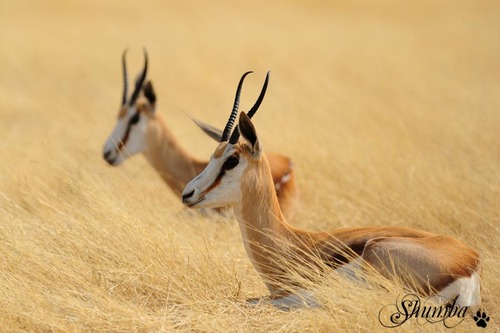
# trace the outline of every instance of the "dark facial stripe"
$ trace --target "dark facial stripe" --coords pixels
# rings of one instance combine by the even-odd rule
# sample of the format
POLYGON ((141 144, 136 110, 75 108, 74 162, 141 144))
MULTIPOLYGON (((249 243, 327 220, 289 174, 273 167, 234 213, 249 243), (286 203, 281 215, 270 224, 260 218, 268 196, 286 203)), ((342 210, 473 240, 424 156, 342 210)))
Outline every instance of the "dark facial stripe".
MULTIPOLYGON (((221 181, 223 176, 225 175, 226 171, 224 168, 224 164, 227 160, 226 158, 226 160, 221 167, 221 169, 219 173, 212 184, 205 190, 202 192, 202 196, 209 192, 215 188, 219 185, 221 181)), ((238 158, 239 156, 237 153, 231 156, 227 158, 235 157, 238 158)))
POLYGON ((128 140, 131 128, 134 125, 138 122, 139 118, 139 114, 137 111, 130 119, 127 125, 127 127, 125 133, 123 137, 120 141, 117 146, 117 150, 120 151, 122 150, 128 140))
POLYGON ((220 184, 221 180, 225 173, 226 172, 222 169, 219 173, 215 180, 214 181, 207 189, 202 192, 202 196, 203 196, 207 193, 211 191, 215 188, 220 184))

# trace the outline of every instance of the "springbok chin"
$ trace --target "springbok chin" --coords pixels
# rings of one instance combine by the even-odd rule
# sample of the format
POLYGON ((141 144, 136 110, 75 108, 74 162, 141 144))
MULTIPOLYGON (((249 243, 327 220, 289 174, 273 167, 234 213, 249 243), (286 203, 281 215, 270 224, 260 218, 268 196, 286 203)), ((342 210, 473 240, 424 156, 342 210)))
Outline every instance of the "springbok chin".
POLYGON ((137 153, 144 152, 147 147, 146 131, 149 118, 154 114, 156 102, 156 96, 151 82, 146 80, 148 64, 148 57, 145 48, 144 53, 145 60, 143 69, 136 81, 134 90, 129 98, 128 93, 128 77, 126 65, 126 56, 127 50, 124 51, 122 56, 123 76, 123 95, 116 125, 108 139, 107 139, 103 148, 103 158, 111 165, 116 166, 122 164, 125 159, 137 153))
POLYGON ((263 300, 281 308, 304 306, 317 306, 318 302, 310 291, 302 288, 290 276, 291 267, 298 266, 297 276, 319 263, 310 258, 316 258, 340 275, 355 276, 357 270, 370 266, 387 278, 396 277, 424 294, 445 297, 449 302, 456 298, 456 304, 460 306, 479 307, 481 303, 479 273, 479 254, 457 239, 420 230, 397 226, 349 228, 323 232, 310 232, 296 228, 287 223, 283 216, 275 193, 269 165, 254 127, 249 117, 242 112, 239 118, 238 128, 229 136, 234 117, 232 112, 223 134, 223 140, 216 149, 204 171, 187 184, 182 194, 183 203, 191 208, 214 207, 232 205, 239 223, 245 248, 251 261, 272 294, 263 300))

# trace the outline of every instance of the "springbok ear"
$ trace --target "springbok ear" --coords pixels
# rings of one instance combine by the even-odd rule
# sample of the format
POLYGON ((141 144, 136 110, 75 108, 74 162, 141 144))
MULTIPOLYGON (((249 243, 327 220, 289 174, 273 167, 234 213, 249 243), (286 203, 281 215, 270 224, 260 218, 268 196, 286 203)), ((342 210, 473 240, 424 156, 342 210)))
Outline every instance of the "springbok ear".
POLYGON ((253 157, 257 159, 261 157, 262 151, 262 147, 254 126, 253 125, 250 119, 245 112, 241 112, 239 119, 238 128, 239 131, 242 136, 247 142, 250 148, 250 151, 253 157))
POLYGON ((147 81, 143 89, 144 93, 144 95, 150 104, 154 107, 156 102, 156 95, 151 81, 147 81))
POLYGON ((186 113, 187 116, 201 129, 211 138, 220 144, 222 136, 222 131, 216 128, 197 119, 186 113))

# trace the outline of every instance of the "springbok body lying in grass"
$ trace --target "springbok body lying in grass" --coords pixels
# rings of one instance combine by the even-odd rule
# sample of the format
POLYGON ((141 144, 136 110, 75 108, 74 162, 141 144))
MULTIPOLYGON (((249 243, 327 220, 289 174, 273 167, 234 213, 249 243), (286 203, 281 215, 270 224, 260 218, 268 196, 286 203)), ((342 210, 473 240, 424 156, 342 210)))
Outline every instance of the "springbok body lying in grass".
MULTIPOLYGON (((141 152, 170 188, 179 196, 186 184, 203 170, 209 162, 199 160, 193 157, 184 150, 168 127, 163 117, 156 109, 157 98, 151 81, 146 80, 148 65, 147 52, 144 49, 145 61, 144 68, 136 81, 134 90, 129 100, 128 97, 128 83, 126 63, 126 50, 122 56, 124 90, 120 109, 116 126, 104 145, 103 152, 104 159, 112 166, 117 166, 123 163, 128 157, 141 152)), ((275 188, 281 207, 285 212, 289 212, 295 203, 297 196, 291 160, 285 156, 277 154, 270 154, 272 162, 271 167, 275 188)), ((259 98, 253 108, 258 108, 263 99, 259 98)), ((239 104, 239 91, 234 104, 239 104)), ((267 81, 261 93, 263 97, 267 85, 267 81)))
MULTIPOLYGON (((309 270, 314 264, 310 257, 318 258, 319 262, 340 272, 347 272, 370 266, 386 277, 396 277, 415 287, 424 294, 438 295, 452 301, 456 297, 456 304, 462 306, 479 306, 481 301, 478 270, 479 260, 478 254, 460 241, 451 237, 404 227, 366 227, 341 229, 330 232, 310 232, 293 227, 285 221, 274 190, 270 168, 253 124, 245 113, 241 113, 238 126, 233 133, 230 140, 225 136, 215 151, 206 169, 189 183, 183 191, 183 203, 192 208, 232 206, 239 222, 245 248, 249 257, 271 294, 265 301, 281 308, 300 306, 306 297, 306 304, 315 305, 316 301, 309 291, 302 289, 292 293, 286 286, 296 287, 289 279, 290 268, 295 264, 309 270)), ((234 119, 237 113, 232 113, 228 126, 234 119)))

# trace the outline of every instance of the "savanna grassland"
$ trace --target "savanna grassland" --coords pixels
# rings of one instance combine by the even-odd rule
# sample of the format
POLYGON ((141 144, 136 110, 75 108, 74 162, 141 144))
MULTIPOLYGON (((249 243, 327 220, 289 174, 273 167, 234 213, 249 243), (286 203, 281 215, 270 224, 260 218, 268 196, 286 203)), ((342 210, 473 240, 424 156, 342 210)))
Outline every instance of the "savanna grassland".
MULTIPOLYGON (((230 110, 238 78, 248 69, 256 72, 246 80, 240 107, 247 111, 257 96, 268 68, 272 72, 267 96, 254 122, 265 149, 292 156, 302 199, 292 224, 315 231, 356 226, 403 225, 457 237, 481 253, 483 309, 492 317, 485 332, 497 330, 500 313, 500 139, 500 3, 496 1, 255 1, 240 3, 229 1, 45 1, 1 0, 0 13, 0 330, 10 332, 32 331, 55 332, 279 331, 370 332, 382 330, 377 313, 404 291, 398 284, 383 279, 372 285, 359 285, 333 276, 311 286, 317 293, 323 308, 282 312, 268 307, 248 308, 243 301, 268 293, 246 256, 237 222, 233 218, 202 217, 186 209, 140 154, 115 169, 102 160, 102 146, 115 124, 122 91, 120 55, 129 46, 129 69, 133 77, 142 67, 142 46, 148 47, 151 74, 158 96, 158 108, 183 146, 195 157, 208 159, 216 145, 187 119, 185 112, 222 128, 230 110)), ((398 331, 450 331, 441 324, 421 325, 410 319, 398 331)), ((480 331, 470 316, 452 331, 480 331)))

